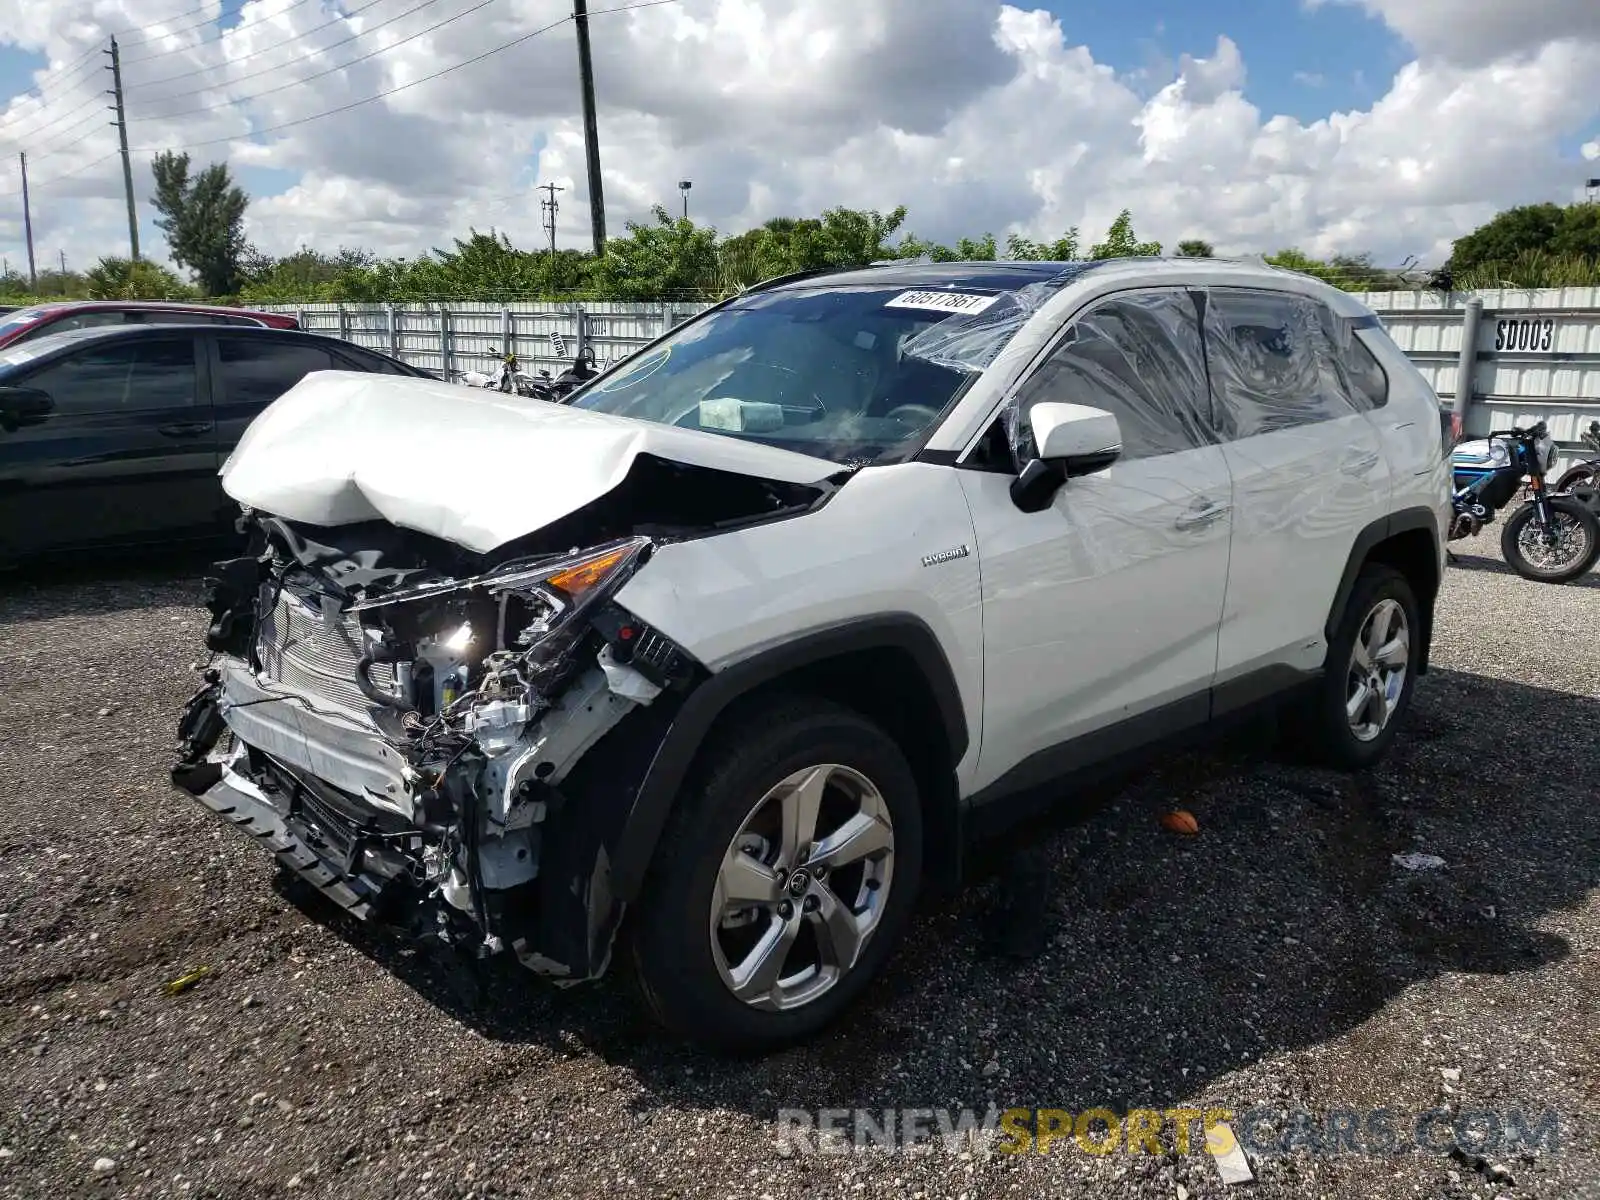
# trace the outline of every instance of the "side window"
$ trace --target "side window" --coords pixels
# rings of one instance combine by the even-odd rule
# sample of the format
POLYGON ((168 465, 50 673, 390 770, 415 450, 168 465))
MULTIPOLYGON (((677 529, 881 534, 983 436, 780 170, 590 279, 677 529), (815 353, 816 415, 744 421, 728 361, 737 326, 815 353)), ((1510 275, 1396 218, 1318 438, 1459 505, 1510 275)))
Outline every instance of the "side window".
POLYGON ((227 403, 265 406, 295 385, 308 373, 337 368, 331 355, 321 347, 274 340, 220 336, 218 342, 221 364, 223 395, 227 403))
POLYGON ((1335 356, 1335 347, 1315 301, 1288 293, 1219 289, 1209 292, 1206 322, 1206 348, 1218 423, 1231 438, 1244 438, 1351 416, 1356 409, 1335 356))
POLYGON ((1386 406, 1388 398, 1388 378, 1386 372, 1360 335, 1354 322, 1329 315, 1334 322, 1333 337, 1336 358, 1349 394, 1358 408, 1368 411, 1386 406))
POLYGON ((51 396, 59 413, 97 414, 194 406, 196 396, 195 342, 190 338, 159 338, 84 350, 36 371, 21 383, 41 389, 51 396))
POLYGON ((51 333, 84 329, 123 325, 126 321, 126 313, 121 310, 90 310, 62 318, 50 324, 49 329, 51 333))
POLYGON ((1103 409, 1117 416, 1123 439, 1122 460, 1151 458, 1213 443, 1201 414, 1208 405, 1199 327, 1194 301, 1185 291, 1164 290, 1108 300, 1075 320, 1061 343, 1019 389, 1017 410, 1024 427, 1033 405, 1043 401, 1075 403, 1103 409))

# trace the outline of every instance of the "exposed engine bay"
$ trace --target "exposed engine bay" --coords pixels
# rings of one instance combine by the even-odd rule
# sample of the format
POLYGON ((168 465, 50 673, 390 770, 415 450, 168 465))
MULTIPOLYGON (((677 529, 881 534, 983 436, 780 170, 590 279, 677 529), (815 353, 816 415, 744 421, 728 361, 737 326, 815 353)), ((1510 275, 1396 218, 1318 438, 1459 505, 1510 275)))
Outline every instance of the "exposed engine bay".
POLYGON ((707 673, 687 653, 614 602, 618 592, 665 542, 805 510, 825 492, 641 458, 623 486, 569 519, 487 556, 379 521, 323 529, 245 510, 248 554, 218 564, 208 586, 210 665, 183 714, 174 783, 262 842, 286 865, 354 915, 403 925, 414 935, 483 954, 509 950, 540 972, 576 981, 603 971, 619 913, 607 890, 608 845, 678 703, 707 673), (674 523, 643 528, 623 517, 638 492, 671 487, 674 523), (585 548, 553 549, 569 537, 585 548))

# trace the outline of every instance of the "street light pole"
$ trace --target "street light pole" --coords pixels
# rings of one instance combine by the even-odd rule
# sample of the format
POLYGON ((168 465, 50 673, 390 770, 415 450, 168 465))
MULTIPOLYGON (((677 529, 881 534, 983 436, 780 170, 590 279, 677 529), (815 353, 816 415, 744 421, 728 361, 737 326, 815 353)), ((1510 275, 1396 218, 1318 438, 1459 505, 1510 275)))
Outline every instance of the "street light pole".
POLYGON ((692 181, 679 181, 678 187, 682 195, 683 213, 684 220, 688 221, 688 204, 689 192, 692 187, 692 181))

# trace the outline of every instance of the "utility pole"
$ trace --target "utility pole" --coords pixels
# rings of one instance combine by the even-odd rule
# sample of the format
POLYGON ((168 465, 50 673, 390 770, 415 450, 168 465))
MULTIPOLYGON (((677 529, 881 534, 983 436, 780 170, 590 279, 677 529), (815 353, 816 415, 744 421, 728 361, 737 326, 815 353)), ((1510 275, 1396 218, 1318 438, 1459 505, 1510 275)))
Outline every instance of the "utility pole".
POLYGON ((132 261, 140 261, 140 253, 136 209, 125 115, 119 51, 116 39, 112 36, 108 53, 111 59, 110 68, 113 78, 113 89, 107 93, 114 97, 115 126, 118 130, 124 178, 132 261))
POLYGON ((540 200, 545 226, 548 233, 550 251, 553 257, 556 250, 556 233, 559 204, 555 194, 566 189, 551 183, 536 189, 548 193, 548 197, 540 200))
POLYGON ((586 148, 588 184, 594 252, 597 257, 605 254, 606 231, 598 140, 594 82, 588 21, 587 0, 574 0, 574 21, 576 26, 586 148))
POLYGON ((59 251, 60 259, 60 268, 61 274, 64 278, 67 273, 66 261, 64 249, 59 251))
POLYGON ((31 212, 27 177, 26 154, 24 152, 19 154, 21 169, 25 235, 27 247, 30 291, 36 291, 37 281, 33 238, 31 227, 31 212))

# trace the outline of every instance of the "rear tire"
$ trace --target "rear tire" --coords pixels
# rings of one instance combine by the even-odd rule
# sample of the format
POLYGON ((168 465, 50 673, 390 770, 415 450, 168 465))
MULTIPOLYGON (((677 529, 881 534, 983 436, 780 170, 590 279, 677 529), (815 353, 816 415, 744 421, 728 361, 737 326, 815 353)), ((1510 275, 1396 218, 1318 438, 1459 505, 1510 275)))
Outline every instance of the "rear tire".
POLYGON ((1553 488, 1554 492, 1568 492, 1579 486, 1588 487, 1600 487, 1600 463, 1584 463, 1570 469, 1562 475, 1553 488))
POLYGON ((1538 531, 1533 525, 1537 510, 1533 504, 1522 505, 1507 521, 1502 531, 1501 550, 1506 561, 1520 576, 1533 581, 1560 584, 1576 579, 1591 569, 1600 553, 1600 519, 1583 503, 1569 496, 1554 496, 1547 500, 1553 515, 1565 528, 1564 537, 1571 539, 1585 539, 1584 544, 1574 548, 1572 556, 1552 566, 1534 562, 1527 558, 1522 544, 1524 536, 1537 539, 1538 531))
POLYGON ((1410 704, 1420 658, 1422 627, 1416 598, 1407 577, 1386 565, 1369 563, 1362 568, 1329 646, 1322 678, 1299 716, 1296 731, 1300 744, 1314 759, 1343 770, 1359 770, 1371 767, 1386 755, 1410 704))
POLYGON ((633 975, 646 1005, 661 1023, 692 1042, 723 1053, 766 1052, 808 1038, 840 1015, 868 987, 891 952, 914 908, 921 873, 922 821, 915 777, 896 743, 863 716, 826 700, 800 697, 764 705, 715 735, 679 800, 660 843, 627 940, 633 975), (790 835, 791 814, 811 812, 813 835, 790 835), (860 839, 829 839, 844 823, 860 832, 860 839))

